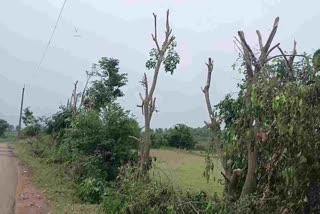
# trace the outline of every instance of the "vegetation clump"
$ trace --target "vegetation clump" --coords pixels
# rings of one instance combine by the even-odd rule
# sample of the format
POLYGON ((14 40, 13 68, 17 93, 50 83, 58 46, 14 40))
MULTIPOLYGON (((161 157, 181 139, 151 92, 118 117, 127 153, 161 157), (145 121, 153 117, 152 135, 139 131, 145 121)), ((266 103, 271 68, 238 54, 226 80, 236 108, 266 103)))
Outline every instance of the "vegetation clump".
POLYGON ((8 122, 2 119, 0 119, 0 137, 2 137, 6 134, 5 133, 9 126, 8 122))

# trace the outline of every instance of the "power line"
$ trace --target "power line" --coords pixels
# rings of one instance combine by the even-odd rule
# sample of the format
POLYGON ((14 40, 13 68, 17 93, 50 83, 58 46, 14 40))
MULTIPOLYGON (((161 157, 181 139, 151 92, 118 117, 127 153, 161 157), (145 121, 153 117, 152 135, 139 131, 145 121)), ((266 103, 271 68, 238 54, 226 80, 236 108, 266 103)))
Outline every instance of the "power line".
POLYGON ((38 66, 38 70, 39 70, 42 63, 46 55, 47 51, 49 47, 55 32, 59 22, 64 8, 66 4, 67 0, 64 0, 64 2, 61 8, 58 18, 56 22, 50 38, 48 42, 44 52, 42 56, 38 66))

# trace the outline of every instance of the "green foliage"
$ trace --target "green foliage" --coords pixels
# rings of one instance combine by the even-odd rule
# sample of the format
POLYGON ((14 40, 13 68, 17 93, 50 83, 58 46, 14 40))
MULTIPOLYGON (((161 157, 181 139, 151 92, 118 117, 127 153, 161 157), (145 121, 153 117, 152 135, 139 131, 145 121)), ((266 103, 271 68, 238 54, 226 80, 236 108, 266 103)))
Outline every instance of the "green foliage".
POLYGON ((78 170, 85 170, 81 176, 82 177, 90 176, 95 177, 101 177, 106 180, 112 180, 116 177, 119 165, 137 157, 132 150, 138 147, 137 142, 130 136, 139 137, 140 129, 136 121, 128 116, 129 113, 124 111, 118 104, 110 104, 99 113, 95 112, 80 112, 72 122, 71 126, 72 128, 70 132, 66 134, 64 139, 58 146, 66 150, 74 151, 72 152, 80 155, 73 161, 83 163, 78 170), (94 173, 90 173, 96 166, 99 170, 94 173), (88 169, 85 171, 87 165, 88 169))
POLYGON ((39 136, 36 138, 27 138, 25 143, 28 145, 30 152, 33 156, 37 157, 44 158, 50 155, 54 150, 54 146, 52 143, 51 139, 47 137, 39 137, 39 136))
POLYGON ((59 107, 60 111, 59 111, 53 115, 51 119, 47 121, 46 126, 47 124, 46 133, 49 134, 56 134, 63 135, 66 128, 69 128, 71 124, 72 116, 72 109, 69 107, 61 106, 59 107))
POLYGON ((41 127, 39 123, 39 120, 34 117, 33 113, 30 109, 30 107, 26 107, 24 110, 22 118, 23 122, 24 123, 26 127, 23 130, 23 135, 27 137, 34 137, 40 134, 41 130, 41 127))
POLYGON ((320 71, 320 49, 319 49, 314 53, 312 61, 315 71, 318 71, 316 72, 320 71))
MULTIPOLYGON (((320 118, 320 80, 308 72, 307 58, 295 64, 295 81, 288 81, 281 62, 277 65, 273 64, 266 72, 258 75, 253 79, 250 89, 245 81, 242 86, 238 98, 234 99, 227 97, 217 105, 217 113, 223 121, 225 126, 221 134, 223 153, 229 168, 234 169, 246 169, 247 163, 247 141, 254 142, 257 149, 257 163, 256 178, 257 184, 254 194, 245 200, 228 203, 229 209, 237 211, 231 213, 282 213, 285 208, 291 213, 315 213, 320 211, 312 202, 320 199, 310 193, 313 184, 319 183, 320 171, 319 150, 320 134, 319 130, 320 118), (267 142, 258 141, 256 133, 268 133, 267 142), (253 127, 255 123, 260 123, 256 131, 253 127), (277 75, 270 75, 272 72, 277 75)), ((236 198, 240 193, 245 180, 245 173, 241 173, 236 198)))
POLYGON ((15 137, 16 139, 17 133, 15 132, 7 132, 1 137, 0 138, 0 142, 10 142, 14 141, 15 137))
POLYGON ((147 214, 152 213, 156 214, 179 213, 222 213, 217 197, 213 198, 202 192, 184 192, 178 189, 174 189, 171 185, 139 178, 140 173, 139 168, 131 165, 122 166, 116 183, 116 191, 107 193, 107 195, 104 199, 101 205, 101 209, 106 213, 136 213, 147 214))
POLYGON ((178 148, 183 148, 190 149, 194 148, 194 147, 196 143, 192 134, 192 129, 189 127, 183 124, 177 124, 172 128, 168 130, 167 140, 168 140, 170 146, 178 148))
POLYGON ((212 137, 212 133, 208 128, 207 126, 203 126, 203 127, 192 128, 192 133, 197 143, 197 146, 200 147, 202 146, 204 148, 200 150, 205 150, 205 148, 208 143, 212 137))
POLYGON ((164 63, 164 67, 166 72, 170 72, 172 75, 177 66, 180 62, 180 57, 176 51, 175 50, 175 49, 177 45, 174 41, 170 46, 166 57, 163 63, 164 63))
POLYGON ((92 203, 96 203, 101 201, 106 188, 106 183, 104 182, 91 177, 88 177, 82 181, 78 187, 78 191, 80 195, 80 196, 84 201, 92 203))
POLYGON ((5 133, 9 126, 8 122, 2 119, 0 119, 0 137, 3 137, 5 133))
POLYGON ((93 107, 95 110, 99 110, 116 99, 116 98, 121 97, 125 94, 119 89, 127 84, 127 74, 124 73, 120 74, 119 71, 119 60, 111 58, 102 57, 98 64, 93 65, 95 71, 95 75, 98 79, 93 81, 92 85, 88 90, 86 95, 88 100, 93 100, 93 107))
POLYGON ((15 132, 16 130, 14 125, 10 125, 10 123, 8 127, 8 132, 15 132))
MULTIPOLYGON (((165 72, 170 72, 172 75, 177 66, 180 62, 180 58, 179 54, 175 51, 175 49, 177 45, 174 41, 170 46, 166 54, 166 56, 164 56, 163 65, 164 63, 165 72)), ((157 49, 153 48, 149 53, 150 58, 146 63, 146 68, 150 70, 155 68, 157 64, 157 62, 160 56, 159 52, 157 49)))
POLYGON ((34 137, 40 134, 41 130, 41 126, 38 124, 33 124, 35 125, 30 125, 24 128, 23 131, 23 135, 27 137, 34 137))
POLYGON ((54 153, 54 143, 50 137, 44 136, 39 136, 36 138, 30 138, 16 141, 11 144, 15 149, 17 155, 32 171, 31 175, 33 184, 44 190, 45 199, 49 200, 52 206, 50 206, 50 213, 86 214, 94 214, 98 213, 98 209, 96 205, 86 204, 82 203, 79 197, 76 184, 68 176, 66 168, 66 164, 58 164, 48 161, 48 156, 39 157, 32 152, 31 147, 32 142, 36 142, 43 146, 46 151, 48 151, 47 155, 54 153))
POLYGON ((167 139, 167 133, 165 132, 166 131, 160 128, 156 128, 158 129, 154 129, 156 130, 152 132, 151 137, 152 144, 153 148, 157 148, 169 146, 169 143, 167 139))
POLYGON ((136 120, 130 117, 128 111, 124 111, 118 103, 109 104, 99 112, 96 111, 80 112, 72 119, 70 128, 66 129, 65 134, 56 143, 55 148, 49 159, 54 162, 59 163, 67 163, 68 175, 74 179, 79 185, 78 189, 81 197, 84 201, 92 203, 99 203, 102 199, 107 182, 113 181, 116 177, 119 171, 119 167, 129 161, 133 162, 137 161, 137 153, 133 150, 138 148, 138 142, 131 137, 140 137, 140 129, 136 120))
POLYGON ((23 111, 23 113, 22 120, 26 127, 27 126, 31 126, 36 124, 37 122, 38 124, 38 120, 34 117, 33 113, 30 109, 30 107, 26 107, 23 111))

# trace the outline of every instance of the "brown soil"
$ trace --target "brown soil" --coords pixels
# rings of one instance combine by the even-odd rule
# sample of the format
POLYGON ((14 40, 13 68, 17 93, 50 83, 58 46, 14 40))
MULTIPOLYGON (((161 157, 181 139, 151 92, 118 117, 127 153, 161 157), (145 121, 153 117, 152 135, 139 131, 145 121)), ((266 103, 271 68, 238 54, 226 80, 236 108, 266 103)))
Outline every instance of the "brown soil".
POLYGON ((39 190, 40 189, 35 188, 30 179, 30 169, 25 165, 23 165, 20 161, 18 164, 18 178, 16 201, 16 214, 50 214, 51 212, 50 213, 49 205, 47 201, 44 197, 43 191, 39 190))
POLYGON ((15 201, 15 196, 17 180, 17 166, 16 157, 14 156, 12 148, 9 147, 8 143, 0 143, 0 214, 12 214, 14 213, 15 201))

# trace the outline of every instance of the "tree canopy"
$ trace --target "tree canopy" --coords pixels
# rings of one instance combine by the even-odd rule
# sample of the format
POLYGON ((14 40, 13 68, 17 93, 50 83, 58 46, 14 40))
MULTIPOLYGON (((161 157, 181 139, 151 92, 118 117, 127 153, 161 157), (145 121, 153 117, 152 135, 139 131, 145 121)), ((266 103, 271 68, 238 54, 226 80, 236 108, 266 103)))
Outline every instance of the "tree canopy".
POLYGON ((97 79, 92 82, 92 86, 87 90, 86 98, 88 102, 92 100, 92 105, 94 109, 99 110, 116 99, 116 98, 121 97, 125 94, 119 89, 127 84, 127 73, 120 73, 119 60, 112 58, 102 57, 98 64, 94 64, 93 67, 94 75, 97 79))

